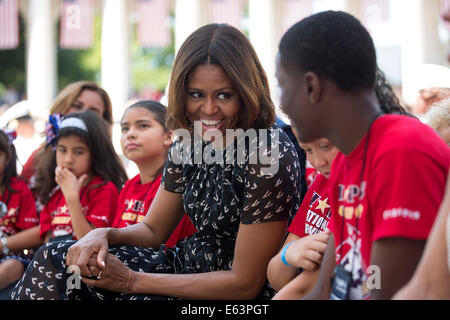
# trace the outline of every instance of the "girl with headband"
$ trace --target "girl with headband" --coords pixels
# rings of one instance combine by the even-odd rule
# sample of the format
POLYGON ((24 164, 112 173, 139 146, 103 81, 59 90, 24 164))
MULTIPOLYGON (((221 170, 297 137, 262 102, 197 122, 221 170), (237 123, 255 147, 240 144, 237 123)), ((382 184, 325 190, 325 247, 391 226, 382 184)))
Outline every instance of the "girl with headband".
POLYGON ((50 116, 50 123, 47 129, 47 144, 53 146, 53 151, 49 153, 40 161, 37 174, 36 185, 40 201, 45 205, 40 215, 40 237, 46 241, 73 239, 80 239, 93 228, 112 226, 117 206, 118 191, 127 179, 126 175, 119 158, 115 152, 109 134, 109 128, 107 123, 92 111, 69 114, 61 121, 58 117, 50 116))

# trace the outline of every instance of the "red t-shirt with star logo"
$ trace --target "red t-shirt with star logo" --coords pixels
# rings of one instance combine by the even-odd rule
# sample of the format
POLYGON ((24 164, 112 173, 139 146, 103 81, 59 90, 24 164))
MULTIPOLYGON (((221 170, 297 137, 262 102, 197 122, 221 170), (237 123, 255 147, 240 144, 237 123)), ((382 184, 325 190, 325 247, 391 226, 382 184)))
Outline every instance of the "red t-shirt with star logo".
MULTIPOLYGON (((105 183, 101 177, 95 176, 87 185, 81 188, 80 193, 80 201, 83 212, 87 220, 93 225, 98 228, 111 226, 113 222, 116 211, 117 211, 118 191, 115 185, 110 181, 105 183)), ((51 232, 50 238, 53 238, 72 234, 75 241, 76 239, 72 227, 70 213, 61 189, 57 188, 47 204, 40 213, 40 234, 43 239, 46 236, 47 232, 51 232)))
MULTIPOLYGON (((352 279, 349 299, 370 299, 367 281, 374 266, 370 268, 372 244, 379 239, 397 237, 422 240, 427 238, 443 198, 450 161, 450 149, 442 139, 429 127, 412 117, 396 115, 384 115, 374 122, 370 131, 370 135, 366 134, 354 150, 346 156, 339 152, 333 163, 329 180, 331 209, 333 213, 329 226, 334 235, 336 263, 341 265, 352 274, 352 279)), ((392 257, 394 264, 397 257, 392 257)))
MULTIPOLYGON (((140 175, 139 174, 126 182, 120 194, 119 198, 118 207, 113 227, 117 228, 121 228, 141 222, 142 222, 147 212, 151 205, 160 185, 162 175, 159 175, 154 181, 144 184, 141 183, 140 175)), ((188 216, 185 214, 165 244, 169 247, 173 247, 178 241, 197 232, 197 230, 188 216)))
POLYGON ((9 236, 17 233, 23 230, 36 226, 39 221, 37 217, 35 204, 33 196, 25 181, 13 177, 11 180, 11 188, 17 192, 8 193, 10 192, 6 189, 0 197, 0 201, 6 204, 7 209, 7 213, 0 221, 0 231, 9 236))
POLYGON ((326 230, 327 228, 331 213, 328 196, 328 179, 319 173, 309 188, 297 212, 288 229, 288 231, 300 237, 303 237, 316 234, 326 230))

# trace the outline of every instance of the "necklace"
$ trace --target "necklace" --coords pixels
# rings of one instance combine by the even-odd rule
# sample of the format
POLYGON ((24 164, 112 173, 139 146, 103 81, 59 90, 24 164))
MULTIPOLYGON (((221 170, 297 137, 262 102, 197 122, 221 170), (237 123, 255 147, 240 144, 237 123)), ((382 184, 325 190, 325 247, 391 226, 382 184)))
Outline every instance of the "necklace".
MULTIPOLYGON (((363 160, 362 168, 361 170, 360 177, 360 181, 361 181, 359 185, 361 186, 363 182, 367 159, 367 153, 370 141, 371 131, 372 127, 374 123, 383 113, 379 112, 377 112, 370 122, 364 147, 363 160)), ((341 227, 341 242, 343 241, 344 235, 345 219, 345 215, 343 216, 344 220, 341 227)), ((353 250, 353 256, 352 263, 351 272, 353 272, 356 251, 356 247, 354 247, 353 250)), ((356 232, 360 231, 359 230, 359 223, 360 217, 359 217, 355 215, 356 220, 355 223, 356 232)), ((340 248, 340 256, 342 260, 342 255, 343 247, 342 245, 340 248)))

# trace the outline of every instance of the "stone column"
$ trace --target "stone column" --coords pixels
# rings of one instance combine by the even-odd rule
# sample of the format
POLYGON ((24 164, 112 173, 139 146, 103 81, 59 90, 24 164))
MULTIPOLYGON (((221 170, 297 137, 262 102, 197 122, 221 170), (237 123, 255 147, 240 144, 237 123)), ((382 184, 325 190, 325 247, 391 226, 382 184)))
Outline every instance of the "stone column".
POLYGON ((101 85, 108 93, 112 102, 114 122, 118 122, 121 117, 124 109, 129 98, 130 86, 130 76, 129 27, 129 1, 123 0, 104 0, 103 4, 101 44, 102 48, 101 85))
POLYGON ((190 34, 201 26, 207 23, 208 1, 206 0, 176 0, 175 15, 175 55, 179 48, 185 40, 190 34))
POLYGON ((37 118, 43 120, 47 119, 49 110, 56 94, 57 86, 57 66, 56 43, 55 33, 56 27, 56 16, 58 6, 58 2, 51 0, 29 0, 27 8, 29 9, 26 16, 27 22, 27 28, 26 32, 27 36, 26 51, 26 87, 27 97, 30 102, 32 115, 37 118))
MULTIPOLYGON (((275 0, 249 0, 249 38, 257 53, 260 61, 267 75, 271 92, 271 96, 277 108, 278 109, 279 103, 279 96, 277 92, 277 81, 275 75, 275 67, 276 55, 278 51, 278 45, 282 35, 283 26, 282 17, 282 2, 275 0)), ((284 120, 289 121, 284 117, 282 116, 280 111, 277 109, 277 114, 281 115, 284 120)))

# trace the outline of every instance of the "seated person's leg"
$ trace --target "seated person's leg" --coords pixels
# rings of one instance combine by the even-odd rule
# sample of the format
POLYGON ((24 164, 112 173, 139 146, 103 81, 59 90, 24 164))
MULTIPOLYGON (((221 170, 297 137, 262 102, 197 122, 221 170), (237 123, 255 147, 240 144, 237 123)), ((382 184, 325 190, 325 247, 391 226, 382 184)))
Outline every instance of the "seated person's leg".
POLYGON ((14 259, 10 259, 6 260, 0 264, 0 290, 1 290, 5 288, 12 283, 17 281, 22 275, 24 271, 24 267, 22 262, 18 260, 14 259))

